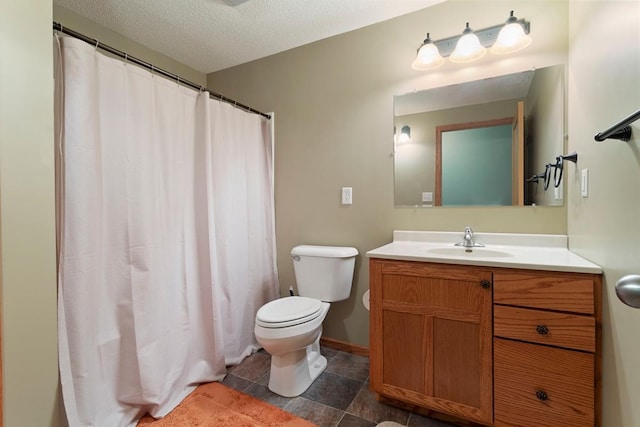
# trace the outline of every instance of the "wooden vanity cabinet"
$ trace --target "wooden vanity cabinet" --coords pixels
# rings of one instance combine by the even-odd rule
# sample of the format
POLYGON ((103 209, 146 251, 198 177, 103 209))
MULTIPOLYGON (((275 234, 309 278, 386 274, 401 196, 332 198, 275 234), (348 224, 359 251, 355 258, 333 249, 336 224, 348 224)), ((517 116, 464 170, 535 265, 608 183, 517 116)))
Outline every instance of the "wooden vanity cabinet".
POLYGON ((600 369, 601 275, 595 274, 480 267, 378 259, 371 258, 370 263, 370 387, 380 395, 488 426, 535 427, 583 427, 600 426, 600 369))
POLYGON ((370 259, 370 303, 371 307, 370 350, 371 388, 381 395, 481 423, 490 424, 493 418, 492 341, 492 273, 486 269, 469 266, 458 266, 417 262, 370 259))

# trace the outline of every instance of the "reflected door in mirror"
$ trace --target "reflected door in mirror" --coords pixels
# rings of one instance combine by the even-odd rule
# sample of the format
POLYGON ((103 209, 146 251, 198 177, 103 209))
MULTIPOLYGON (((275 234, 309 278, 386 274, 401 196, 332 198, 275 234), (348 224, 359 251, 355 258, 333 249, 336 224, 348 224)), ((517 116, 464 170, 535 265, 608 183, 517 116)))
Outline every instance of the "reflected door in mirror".
POLYGON ((486 205, 490 206, 523 205, 523 179, 523 140, 518 136, 522 133, 518 129, 518 116, 486 121, 436 126, 436 173, 435 206, 453 206, 486 205))

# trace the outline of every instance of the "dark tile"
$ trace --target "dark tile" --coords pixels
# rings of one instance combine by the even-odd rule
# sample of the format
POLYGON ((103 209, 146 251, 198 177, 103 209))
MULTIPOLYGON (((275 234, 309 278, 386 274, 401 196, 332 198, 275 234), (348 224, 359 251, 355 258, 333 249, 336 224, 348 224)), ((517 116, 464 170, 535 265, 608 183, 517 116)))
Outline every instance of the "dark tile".
POLYGON ((411 413, 409 420, 407 424, 408 427, 456 427, 456 425, 452 424, 442 421, 420 415, 415 413, 411 413))
POLYGON ((345 414, 340 422, 337 427, 375 427, 376 423, 371 422, 355 416, 347 413, 345 414))
POLYGON ((281 396, 269 390, 267 386, 258 383, 252 385, 247 389, 243 392, 270 404, 278 407, 282 409, 294 398, 289 398, 281 396))
POLYGON ((243 378, 250 381, 256 381, 266 374, 270 369, 271 358, 268 354, 257 352, 246 358, 239 364, 232 367, 227 371, 235 376, 243 378))
POLYGON ((368 357, 360 356, 343 352, 338 352, 328 365, 326 371, 339 375, 363 381, 367 381, 369 374, 369 361, 368 357))
POLYGON ((345 413, 342 411, 301 397, 297 397, 290 401, 284 408, 286 411, 313 423, 321 427, 336 427, 345 413))
POLYGON ((305 398, 329 406, 342 410, 346 409, 358 393, 364 382, 333 374, 324 371, 301 396, 305 398))
POLYGON ((268 372, 258 380, 256 382, 263 385, 268 386, 269 381, 270 377, 270 372, 268 372))
POLYGON ((329 363, 333 358, 339 351, 328 347, 321 346, 321 354, 326 358, 329 363))
POLYGON ((245 390, 255 383, 248 380, 235 376, 231 374, 227 374, 222 383, 223 384, 241 392, 245 390))
POLYGON ((347 409, 347 413, 351 414, 375 423, 379 423, 385 421, 394 421, 401 424, 406 425, 410 412, 377 402, 376 395, 369 388, 369 384, 365 384, 351 404, 347 409))

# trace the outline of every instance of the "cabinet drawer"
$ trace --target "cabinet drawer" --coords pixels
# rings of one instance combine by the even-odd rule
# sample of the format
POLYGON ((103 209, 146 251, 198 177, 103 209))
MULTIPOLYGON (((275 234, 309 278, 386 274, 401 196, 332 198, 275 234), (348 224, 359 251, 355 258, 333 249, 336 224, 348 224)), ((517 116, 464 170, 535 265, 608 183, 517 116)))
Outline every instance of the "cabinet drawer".
POLYGON ((494 402, 495 426, 539 427, 582 426, 593 426, 595 417, 594 410, 594 374, 595 358, 593 354, 512 341, 496 338, 494 342, 494 402))
POLYGON ((594 314, 595 310, 594 295, 594 284, 592 275, 526 272, 518 271, 495 271, 494 276, 494 302, 500 304, 572 312, 584 314, 594 314))
POLYGON ((590 317, 564 313, 551 312, 513 307, 495 305, 494 310, 494 335, 502 337, 586 351, 595 352, 595 319, 590 317))

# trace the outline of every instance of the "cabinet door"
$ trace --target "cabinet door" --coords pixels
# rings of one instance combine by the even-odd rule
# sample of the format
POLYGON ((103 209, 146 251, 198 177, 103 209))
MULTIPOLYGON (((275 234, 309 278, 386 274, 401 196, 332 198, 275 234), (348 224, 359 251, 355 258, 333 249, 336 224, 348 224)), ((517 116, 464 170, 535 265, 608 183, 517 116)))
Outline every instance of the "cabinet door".
POLYGON ((474 267, 408 262, 371 260, 371 336, 370 341, 371 385, 374 391, 441 412, 485 423, 492 423, 492 306, 491 273, 474 267))

